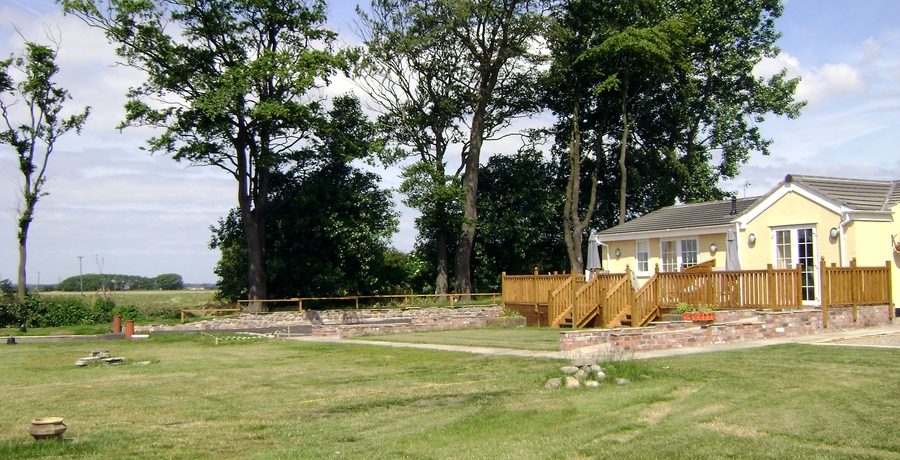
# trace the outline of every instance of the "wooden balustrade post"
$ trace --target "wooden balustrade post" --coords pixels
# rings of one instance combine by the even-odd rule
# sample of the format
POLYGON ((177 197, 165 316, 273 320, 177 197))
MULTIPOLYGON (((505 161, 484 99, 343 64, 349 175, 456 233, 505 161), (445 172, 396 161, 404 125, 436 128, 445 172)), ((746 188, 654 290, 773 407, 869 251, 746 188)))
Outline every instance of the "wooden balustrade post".
MULTIPOLYGON (((506 273, 504 270, 501 274, 501 295, 506 292, 506 273)), ((492 297, 492 303, 496 305, 495 297, 492 297)), ((502 309, 506 310, 505 309, 505 302, 502 301, 502 309)))
POLYGON ((849 279, 853 316, 853 322, 858 322, 859 284, 858 282, 859 272, 857 268, 856 258, 852 258, 850 262, 851 270, 849 279))
POLYGON ((655 274, 652 278, 655 285, 653 288, 655 292, 654 293, 654 299, 656 309, 660 308, 661 298, 661 292, 659 280, 659 264, 657 263, 654 270, 655 274))
POLYGON ((893 302, 892 291, 892 279, 891 262, 886 260, 887 291, 888 306, 889 314, 889 320, 891 321, 894 319, 895 313, 893 302))
POLYGON ((772 264, 767 264, 767 275, 769 303, 770 310, 775 311, 776 309, 776 299, 777 295, 775 273, 772 264))
POLYGON ((820 258, 820 274, 821 280, 820 287, 822 294, 820 298, 823 316, 823 327, 828 329, 829 321, 829 313, 828 306, 831 295, 829 276, 827 276, 827 267, 824 256, 820 258))
POLYGON ((574 330, 577 326, 577 318, 575 301, 576 295, 576 288, 575 290, 576 282, 576 276, 574 272, 570 276, 570 288, 571 292, 570 301, 572 317, 572 327, 574 330))
POLYGON ((715 298, 713 294, 712 277, 712 272, 710 271, 706 273, 706 288, 705 292, 706 298, 706 304, 715 306, 715 298))
POLYGON ((631 276, 630 267, 626 265, 626 283, 628 295, 631 306, 631 327, 638 327, 642 319, 643 319, 638 305, 637 304, 635 289, 631 282, 631 276))

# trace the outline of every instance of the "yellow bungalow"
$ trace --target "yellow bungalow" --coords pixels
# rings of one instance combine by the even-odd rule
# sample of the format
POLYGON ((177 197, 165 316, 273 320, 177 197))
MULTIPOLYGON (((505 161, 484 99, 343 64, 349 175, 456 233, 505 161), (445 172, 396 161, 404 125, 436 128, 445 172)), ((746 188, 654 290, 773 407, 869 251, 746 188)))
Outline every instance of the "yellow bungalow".
POLYGON ((711 260, 715 260, 715 270, 736 269, 764 269, 770 264, 777 268, 801 267, 803 304, 814 305, 819 303, 819 260, 823 257, 828 265, 847 266, 855 259, 858 266, 884 266, 887 260, 891 264, 892 296, 900 299, 900 224, 893 219, 900 210, 900 181, 882 181, 795 175, 789 175, 765 195, 760 197, 670 206, 593 235, 590 240, 602 248, 601 267, 613 273, 624 272, 627 265, 633 271, 639 284, 653 275, 657 264, 661 272, 678 271, 685 267, 711 260))

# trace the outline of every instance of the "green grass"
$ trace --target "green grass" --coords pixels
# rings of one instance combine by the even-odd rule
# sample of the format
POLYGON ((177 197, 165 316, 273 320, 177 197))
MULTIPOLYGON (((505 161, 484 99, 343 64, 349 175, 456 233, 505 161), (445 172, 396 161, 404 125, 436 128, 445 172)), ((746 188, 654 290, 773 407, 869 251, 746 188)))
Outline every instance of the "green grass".
POLYGON ((248 340, 216 346, 195 336, 153 336, 149 341, 21 344, 0 349, 0 372, 7 377, 0 389, 4 417, 0 417, 0 458, 286 459, 328 458, 409 459, 507 459, 816 458, 897 458, 900 454, 900 430, 897 426, 900 362, 896 350, 791 345, 661 359, 612 363, 612 374, 632 378, 631 385, 604 384, 600 389, 543 390, 545 379, 558 374, 559 361, 501 357, 370 346, 248 340), (30 419, 42 416, 65 416, 71 443, 33 442, 26 432, 30 419), (73 361, 95 349, 107 349, 129 362, 119 367, 74 368, 73 361))
POLYGON ((425 343, 447 345, 455 345, 549 351, 559 351, 559 329, 545 328, 480 328, 476 329, 459 329, 411 333, 360 336, 355 338, 366 340, 411 343, 425 343))
MULTIPOLYGON (((193 308, 205 305, 210 302, 217 303, 214 299, 216 291, 170 290, 172 291, 117 291, 108 293, 109 298, 119 305, 133 305, 143 310, 162 308, 170 309, 193 308)), ((71 296, 80 297, 81 293, 73 292, 52 291, 39 293, 43 297, 71 296)), ((85 293, 85 299, 96 299, 99 294, 95 292, 85 293)))
POLYGON ((111 324, 96 324, 94 325, 85 325, 58 327, 36 328, 28 328, 25 333, 21 332, 18 328, 0 328, 0 338, 10 336, 50 336, 73 335, 94 335, 111 333, 111 324))

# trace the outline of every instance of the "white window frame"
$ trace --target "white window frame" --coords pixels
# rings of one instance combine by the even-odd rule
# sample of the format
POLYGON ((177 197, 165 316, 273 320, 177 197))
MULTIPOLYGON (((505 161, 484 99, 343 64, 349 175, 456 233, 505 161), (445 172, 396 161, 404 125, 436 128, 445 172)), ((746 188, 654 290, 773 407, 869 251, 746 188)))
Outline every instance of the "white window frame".
POLYGON ((662 272, 678 272, 682 270, 682 266, 685 262, 684 242, 689 241, 693 241, 695 250, 694 254, 695 264, 699 263, 699 238, 683 238, 685 239, 662 240, 660 242, 660 260, 662 264, 662 272), (674 246, 675 259, 674 264, 670 263, 666 264, 666 254, 664 251, 664 247, 667 243, 672 243, 674 246), (674 267, 674 270, 668 269, 674 267))
POLYGON ((635 242, 635 257, 636 273, 639 275, 646 275, 650 273, 650 245, 648 240, 639 240, 635 242), (642 260, 641 254, 645 254, 645 258, 642 260), (644 267, 641 266, 643 261, 644 267), (642 252, 642 245, 644 250, 642 252))

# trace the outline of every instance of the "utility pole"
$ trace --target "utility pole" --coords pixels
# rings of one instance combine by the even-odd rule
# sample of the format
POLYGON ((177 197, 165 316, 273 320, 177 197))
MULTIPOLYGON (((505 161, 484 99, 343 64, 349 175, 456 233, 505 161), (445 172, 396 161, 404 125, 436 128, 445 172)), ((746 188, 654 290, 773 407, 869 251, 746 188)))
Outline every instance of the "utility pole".
POLYGON ((80 285, 80 290, 82 297, 83 295, 83 279, 82 264, 82 260, 84 256, 80 255, 76 257, 80 258, 79 259, 79 265, 80 285))

